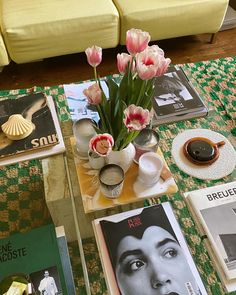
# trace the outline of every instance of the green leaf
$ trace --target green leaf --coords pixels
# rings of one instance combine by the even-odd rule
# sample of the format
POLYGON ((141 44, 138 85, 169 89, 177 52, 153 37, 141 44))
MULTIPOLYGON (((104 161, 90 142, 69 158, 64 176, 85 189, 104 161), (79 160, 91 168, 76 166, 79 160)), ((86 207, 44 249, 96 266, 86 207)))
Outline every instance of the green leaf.
POLYGON ((106 133, 98 127, 97 126, 93 126, 96 132, 99 134, 106 133))
POLYGON ((116 150, 120 150, 121 145, 122 147, 122 142, 126 136, 128 132, 127 128, 125 127, 127 126, 123 126, 123 128, 121 129, 119 134, 115 141, 115 145, 114 149, 116 150))
POLYGON ((112 79, 109 78, 105 80, 106 83, 108 87, 109 91, 109 99, 112 100, 114 99, 115 101, 116 99, 119 86, 118 87, 117 83, 112 79))
POLYGON ((118 95, 118 97, 121 101, 121 99, 126 102, 127 101, 128 93, 127 88, 128 90, 128 71, 126 71, 126 72, 122 78, 119 86, 118 95))

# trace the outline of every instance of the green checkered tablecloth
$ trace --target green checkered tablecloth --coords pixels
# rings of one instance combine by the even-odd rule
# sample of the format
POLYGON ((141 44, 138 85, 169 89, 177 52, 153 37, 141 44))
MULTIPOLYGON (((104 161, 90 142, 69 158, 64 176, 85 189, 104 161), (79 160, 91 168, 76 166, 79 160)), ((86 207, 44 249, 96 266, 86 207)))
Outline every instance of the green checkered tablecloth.
MULTIPOLYGON (((179 188, 179 192, 171 196, 163 196, 158 199, 152 199, 152 202, 170 201, 174 209, 179 222, 184 233, 198 268, 209 294, 217 295, 224 294, 220 281, 213 267, 210 259, 183 198, 182 193, 186 191, 215 185, 231 181, 236 179, 236 170, 230 175, 219 180, 209 181, 200 180, 186 174, 178 169, 171 156, 171 147, 174 137, 183 130, 195 128, 206 128, 220 133, 227 137, 234 145, 236 141, 236 66, 236 56, 222 59, 186 64, 182 66, 186 74, 212 110, 210 116, 203 118, 161 126, 157 128, 161 138, 160 145, 166 160, 173 174, 179 188)), ((43 186, 42 168, 40 160, 33 160, 0 168, 0 238, 7 236, 16 232, 23 232, 35 227, 51 222, 50 216, 45 204, 43 186)), ((102 272, 95 240, 91 238, 85 241, 85 252, 91 283, 92 294, 107 294, 104 278, 102 272)), ((70 120, 70 117, 64 94, 63 85, 51 87, 34 87, 30 89, 25 89, 5 91, 0 91, 0 97, 3 99, 10 96, 15 97, 36 91, 44 91, 48 95, 52 95, 56 102, 63 131, 63 124, 70 120)), ((77 242, 69 243, 69 247, 77 294, 86 294, 77 244, 77 242)))

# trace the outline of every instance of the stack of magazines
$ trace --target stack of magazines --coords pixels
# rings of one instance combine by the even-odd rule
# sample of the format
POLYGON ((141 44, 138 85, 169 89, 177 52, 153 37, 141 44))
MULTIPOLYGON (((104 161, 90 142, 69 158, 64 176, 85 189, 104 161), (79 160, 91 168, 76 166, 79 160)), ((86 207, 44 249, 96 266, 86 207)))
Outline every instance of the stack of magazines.
MULTIPOLYGON (((203 117, 208 114, 208 109, 204 102, 187 77, 181 68, 177 66, 171 66, 166 74, 165 74, 160 77, 156 78, 155 87, 155 92, 153 100, 153 107, 154 111, 153 126, 157 125, 190 119, 192 118, 203 117)), ((83 118, 90 118, 97 122, 98 122, 99 118, 98 114, 93 106, 88 105, 87 99, 82 91, 94 83, 92 82, 84 82, 77 84, 65 84, 64 89, 71 117, 73 121, 83 118)), ((101 86, 106 95, 108 96, 108 89, 105 80, 101 81, 101 86)))
POLYGON ((167 73, 157 78, 155 84, 155 92, 153 100, 153 108, 155 113, 153 121, 153 125, 157 125, 190 119, 200 117, 206 116, 208 113, 208 109, 204 102, 187 77, 181 67, 173 66, 169 68, 167 73))
POLYGON ((216 269, 227 292, 231 292, 236 290, 236 181, 193 191, 187 192, 184 195, 198 227, 216 269))

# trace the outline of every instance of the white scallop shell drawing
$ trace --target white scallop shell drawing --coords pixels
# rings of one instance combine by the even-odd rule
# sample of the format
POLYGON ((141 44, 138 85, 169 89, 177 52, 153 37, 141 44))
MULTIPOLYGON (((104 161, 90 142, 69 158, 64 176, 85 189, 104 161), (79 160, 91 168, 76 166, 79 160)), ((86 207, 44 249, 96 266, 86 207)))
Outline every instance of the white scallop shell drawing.
POLYGON ((20 114, 14 114, 9 117, 8 121, 3 124, 2 125, 1 127, 3 132, 4 132, 9 139, 14 140, 18 140, 23 139, 30 135, 34 129, 34 124, 30 121, 26 119, 20 114))

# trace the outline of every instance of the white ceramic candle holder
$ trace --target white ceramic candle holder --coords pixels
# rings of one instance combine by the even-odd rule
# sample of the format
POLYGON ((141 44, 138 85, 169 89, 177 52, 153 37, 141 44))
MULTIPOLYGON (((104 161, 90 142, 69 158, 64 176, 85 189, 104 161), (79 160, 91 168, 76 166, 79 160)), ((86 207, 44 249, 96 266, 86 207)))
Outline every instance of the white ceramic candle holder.
POLYGON ((159 180, 163 166, 163 162, 162 160, 156 153, 152 152, 148 152, 144 154, 139 158, 139 165, 138 180, 145 184, 146 185, 151 186, 155 184, 159 180))
POLYGON ((102 168, 105 164, 105 157, 102 157, 98 155, 98 154, 91 150, 90 151, 89 149, 88 154, 89 163, 92 169, 97 169, 97 170, 102 168))
POLYGON ((79 155, 80 156, 84 158, 88 158, 89 143, 91 138, 96 134, 96 132, 93 126, 95 124, 97 124, 94 121, 88 118, 82 118, 84 119, 80 119, 74 122, 73 127, 73 133, 76 140, 76 145, 77 151, 79 155))

